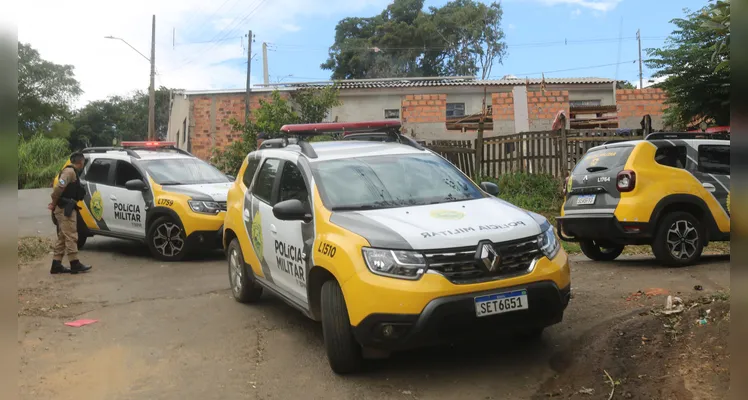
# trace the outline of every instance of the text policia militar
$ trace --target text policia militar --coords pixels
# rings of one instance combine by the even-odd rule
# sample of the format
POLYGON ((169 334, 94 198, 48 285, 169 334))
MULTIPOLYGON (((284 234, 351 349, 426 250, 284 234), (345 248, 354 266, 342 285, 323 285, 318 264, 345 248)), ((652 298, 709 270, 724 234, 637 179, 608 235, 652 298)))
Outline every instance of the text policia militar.
POLYGON ((499 230, 507 229, 518 226, 525 226, 525 223, 522 221, 517 221, 504 224, 499 224, 481 225, 477 227, 469 227, 457 228, 443 231, 421 232, 421 235, 425 238, 429 238, 443 236, 450 236, 457 235, 470 232, 482 231, 499 230))
POLYGON ((295 279, 297 283, 300 287, 306 287, 306 281, 304 265, 304 255, 302 249, 286 243, 275 240, 274 247, 276 256, 277 268, 295 279))
POLYGON ((137 222, 141 222, 141 213, 140 206, 135 204, 119 203, 114 203, 114 218, 119 220, 137 222))

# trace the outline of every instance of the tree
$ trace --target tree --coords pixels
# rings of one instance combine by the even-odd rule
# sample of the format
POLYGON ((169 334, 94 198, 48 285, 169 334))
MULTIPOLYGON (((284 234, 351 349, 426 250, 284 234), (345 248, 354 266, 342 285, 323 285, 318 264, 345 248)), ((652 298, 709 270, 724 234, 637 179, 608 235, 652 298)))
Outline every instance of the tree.
MULTIPOLYGON (((720 125, 730 125, 730 95, 729 46, 723 46, 719 43, 729 43, 729 24, 725 25, 727 30, 713 29, 709 22, 715 14, 714 9, 723 9, 725 1, 718 1, 696 12, 684 11, 686 18, 676 18, 671 21, 677 28, 672 32, 663 48, 646 49, 651 58, 646 61, 647 66, 657 70, 653 77, 666 77, 665 81, 657 85, 667 93, 669 106, 665 115, 665 123, 673 128, 680 129, 698 125, 703 121, 720 125)), ((726 11, 729 19, 729 3, 726 11)))
POLYGON ((625 81, 621 80, 623 81, 617 81, 616 84, 616 89, 636 89, 636 86, 631 83, 632 82, 625 81))
POLYGON ((501 27, 502 9, 499 3, 486 4, 473 0, 454 0, 439 8, 433 6, 423 12, 424 0, 396 0, 378 15, 368 18, 345 18, 337 24, 334 44, 330 47, 328 59, 320 68, 331 70, 333 79, 344 79, 460 75, 476 75, 480 70, 482 78, 488 77, 495 62, 501 64, 505 53, 504 33, 501 27))
POLYGON ((79 97, 82 93, 79 82, 75 78, 73 65, 60 65, 42 59, 39 53, 29 45, 19 42, 18 47, 18 130, 19 134, 26 138, 30 138, 34 133, 48 131, 54 123, 61 121, 69 117, 71 109, 71 103, 79 97))

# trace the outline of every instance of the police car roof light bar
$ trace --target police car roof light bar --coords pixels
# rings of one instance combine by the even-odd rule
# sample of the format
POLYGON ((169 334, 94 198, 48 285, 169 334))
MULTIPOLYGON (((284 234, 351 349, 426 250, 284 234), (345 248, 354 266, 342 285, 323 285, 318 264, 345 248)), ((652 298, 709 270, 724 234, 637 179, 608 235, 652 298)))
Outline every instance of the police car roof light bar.
POLYGON ((192 154, 184 150, 177 147, 176 142, 158 141, 123 141, 121 143, 122 147, 126 149, 155 151, 160 150, 168 150, 177 152, 184 155, 193 156, 192 154))
POLYGON ((730 140, 730 133, 712 133, 690 132, 654 132, 646 136, 644 140, 671 139, 701 139, 724 140, 730 140))

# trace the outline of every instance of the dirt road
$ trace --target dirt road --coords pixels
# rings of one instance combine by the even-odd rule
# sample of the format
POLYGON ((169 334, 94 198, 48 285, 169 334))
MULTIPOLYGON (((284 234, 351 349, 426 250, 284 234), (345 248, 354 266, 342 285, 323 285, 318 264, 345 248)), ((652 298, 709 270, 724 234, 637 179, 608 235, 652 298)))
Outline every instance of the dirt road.
MULTIPOLYGON (((687 298, 730 289, 729 257, 707 257, 700 266, 672 270, 656 266, 651 257, 628 258, 607 264, 593 263, 582 257, 573 257, 573 297, 564 321, 548 330, 540 344, 503 342, 413 351, 375 362, 370 371, 355 377, 337 377, 328 368, 322 342, 321 327, 269 295, 256 305, 241 305, 232 299, 228 287, 227 266, 221 253, 209 254, 199 260, 180 263, 160 263, 150 258, 144 246, 112 239, 93 238, 80 255, 95 268, 90 274, 57 276, 48 275, 51 254, 19 268, 19 311, 18 338, 21 358, 19 390, 21 399, 394 399, 525 399, 537 394, 546 380, 565 370, 579 356, 573 346, 581 338, 605 329, 608 325, 665 302, 665 291, 687 298), (62 323, 80 318, 96 319, 100 322, 79 328, 66 327, 62 323), (696 292, 693 285, 701 285, 704 290, 696 292), (646 294, 630 296, 640 290, 646 294)), ((29 215, 26 221, 34 225, 20 230, 35 231, 38 216, 29 215)))

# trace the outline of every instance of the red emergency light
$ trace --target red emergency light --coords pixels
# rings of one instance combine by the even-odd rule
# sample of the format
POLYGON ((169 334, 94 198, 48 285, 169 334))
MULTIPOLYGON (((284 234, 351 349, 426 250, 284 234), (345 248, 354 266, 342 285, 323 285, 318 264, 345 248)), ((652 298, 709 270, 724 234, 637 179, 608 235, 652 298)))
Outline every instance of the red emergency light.
POLYGON ((289 124, 281 127, 281 132, 297 135, 315 135, 329 133, 342 133, 345 135, 352 133, 377 132, 382 132, 391 130, 395 130, 401 127, 401 122, 398 120, 391 119, 389 120, 354 122, 317 123, 303 124, 289 124))
POLYGON ((176 146, 176 142, 154 141, 123 141, 121 143, 122 147, 161 147, 176 146))

